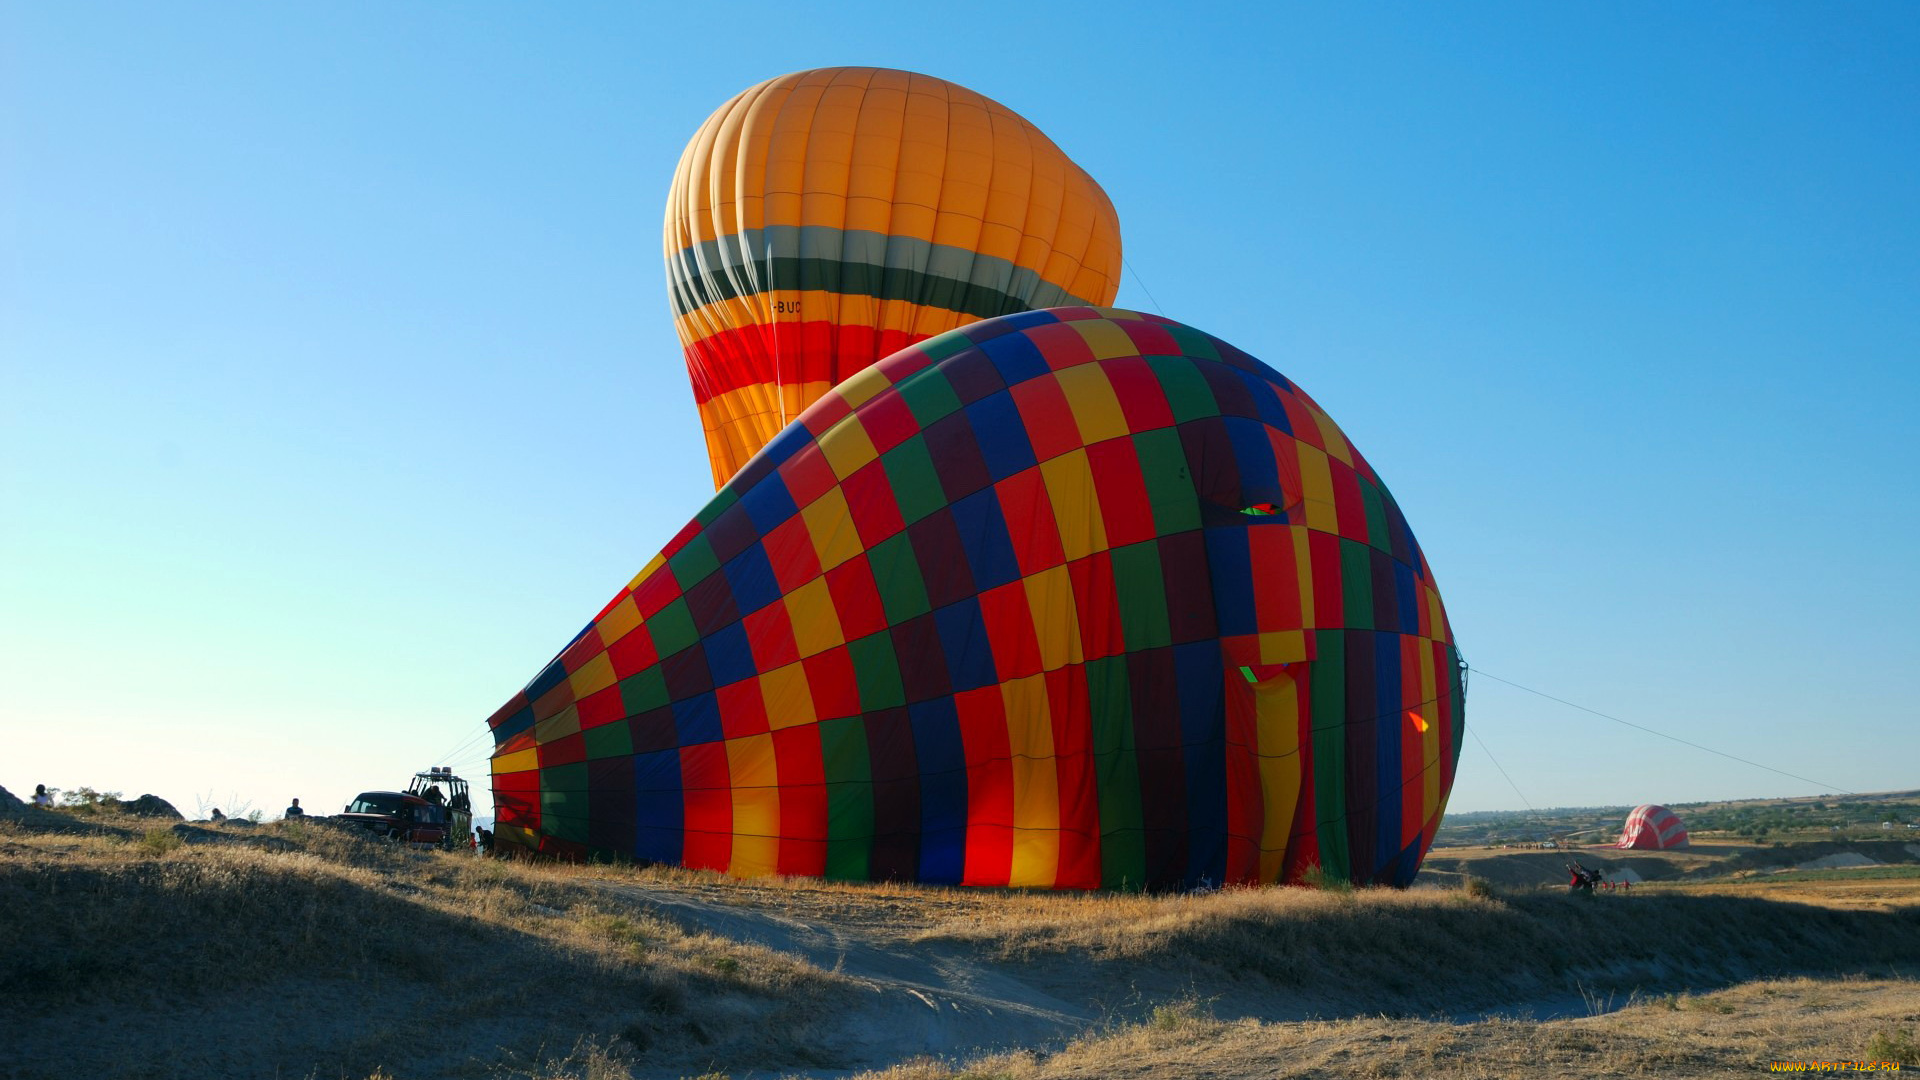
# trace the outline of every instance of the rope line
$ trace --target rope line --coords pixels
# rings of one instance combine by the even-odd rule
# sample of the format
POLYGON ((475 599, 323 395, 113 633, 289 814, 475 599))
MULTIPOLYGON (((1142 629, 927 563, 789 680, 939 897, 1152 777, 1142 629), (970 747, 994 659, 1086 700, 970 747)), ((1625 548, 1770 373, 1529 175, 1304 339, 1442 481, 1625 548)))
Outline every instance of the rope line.
MULTIPOLYGON (((480 729, 467 737, 451 749, 441 754, 435 759, 435 763, 446 763, 457 755, 467 754, 473 750, 481 748, 480 740, 490 735, 493 730, 486 726, 485 722, 481 721, 479 725, 480 729)), ((490 750, 486 756, 491 756, 490 750)))
POLYGON ((1164 318, 1166 317, 1165 313, 1134 267, 1123 255, 1122 259, 1125 270, 1132 275, 1135 282, 1153 305, 1157 314, 1164 318))
POLYGON ((1514 682, 1475 667, 1477 674, 1517 689, 1634 729, 1756 768, 1800 781, 1831 792, 1852 795, 1860 794, 1843 787, 1779 769, 1682 738, 1590 708, 1514 682))
POLYGON ((1537 815, 1537 811, 1500 764, 1485 743, 1474 729, 1470 727, 1466 730, 1486 754, 1500 773, 1531 813, 1537 815))

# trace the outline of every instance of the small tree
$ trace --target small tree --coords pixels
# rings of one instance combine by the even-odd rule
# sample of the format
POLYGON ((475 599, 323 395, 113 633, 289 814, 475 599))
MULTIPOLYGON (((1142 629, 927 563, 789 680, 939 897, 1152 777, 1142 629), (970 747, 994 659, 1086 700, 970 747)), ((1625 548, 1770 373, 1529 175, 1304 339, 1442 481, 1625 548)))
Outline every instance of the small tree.
MULTIPOLYGON (((63 809, 85 815, 114 812, 120 808, 121 796, 120 792, 102 792, 87 786, 81 786, 76 788, 59 792, 58 805, 63 809)), ((56 789, 48 789, 51 793, 56 789)))

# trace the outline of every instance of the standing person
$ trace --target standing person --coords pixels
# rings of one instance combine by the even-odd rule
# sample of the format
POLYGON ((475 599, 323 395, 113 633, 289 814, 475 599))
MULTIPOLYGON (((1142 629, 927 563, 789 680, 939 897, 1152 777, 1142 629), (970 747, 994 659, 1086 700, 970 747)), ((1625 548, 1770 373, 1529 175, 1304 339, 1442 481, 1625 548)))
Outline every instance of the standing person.
POLYGON ((52 798, 44 784, 38 784, 32 799, 32 805, 44 809, 52 809, 54 804, 52 798))
POLYGON ((291 800, 291 804, 283 813, 283 818, 290 819, 297 818, 305 816, 304 811, 300 805, 300 799, 296 797, 291 800))

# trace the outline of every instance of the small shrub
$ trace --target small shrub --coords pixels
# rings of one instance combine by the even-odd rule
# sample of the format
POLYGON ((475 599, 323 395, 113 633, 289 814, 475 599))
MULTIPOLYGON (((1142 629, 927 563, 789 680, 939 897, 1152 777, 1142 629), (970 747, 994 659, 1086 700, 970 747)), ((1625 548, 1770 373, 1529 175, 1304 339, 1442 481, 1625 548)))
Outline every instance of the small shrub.
POLYGON ((1168 1031, 1176 1030, 1191 1018, 1191 1011, 1178 1004, 1156 1006, 1151 1016, 1150 1025, 1157 1030, 1168 1031))
POLYGON ((1205 1011, 1201 1001, 1190 997, 1155 1006, 1150 1016, 1148 1026, 1159 1031, 1175 1031, 1183 1029, 1203 1018, 1205 1011))
POLYGON ((164 855, 183 846, 184 842, 180 836, 169 829, 148 829, 136 844, 143 854, 155 856, 164 855))
POLYGON ((1465 891, 1468 896, 1475 899, 1488 900, 1494 898, 1494 889, 1492 883, 1484 878, 1470 876, 1465 879, 1465 891))
POLYGON ((1331 874, 1319 865, 1308 868, 1302 875, 1301 880, 1305 886, 1328 892, 1352 894, 1353 888, 1351 881, 1347 877, 1331 874))
POLYGON ((1920 1065, 1920 1040, 1914 1031, 1901 1031, 1897 1029, 1890 1032, 1878 1032, 1869 1040, 1865 1053, 1868 1061, 1896 1062, 1902 1065, 1920 1065))

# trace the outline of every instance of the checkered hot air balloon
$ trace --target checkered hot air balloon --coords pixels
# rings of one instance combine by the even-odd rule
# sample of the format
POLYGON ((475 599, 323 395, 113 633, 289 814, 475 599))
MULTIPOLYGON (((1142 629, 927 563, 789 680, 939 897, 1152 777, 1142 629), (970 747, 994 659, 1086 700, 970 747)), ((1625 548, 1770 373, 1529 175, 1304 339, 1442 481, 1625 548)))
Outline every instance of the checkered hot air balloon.
POLYGON ((1635 808, 1627 818, 1617 847, 1623 849, 1659 849, 1686 848, 1690 846, 1687 831, 1678 816, 1663 806, 1645 804, 1635 808))
POLYGON ((996 101, 937 78, 888 69, 847 67, 796 72, 750 87, 719 108, 694 135, 680 160, 666 208, 664 241, 670 301, 706 438, 716 488, 826 390, 900 348, 980 318, 1060 305, 1112 303, 1118 286, 1122 254, 1116 213, 1103 190, 1036 127, 996 101))
POLYGON ((603 853, 728 872, 1061 888, 1168 888, 1296 880, 1313 867, 1359 883, 1410 884, 1443 812, 1463 731, 1461 665, 1428 564, 1392 496, 1330 418, 1291 382, 1233 346, 1177 322, 1129 311, 1063 308, 979 321, 899 351, 829 391, 769 442, 528 685, 491 718, 499 843, 569 856, 603 853))

